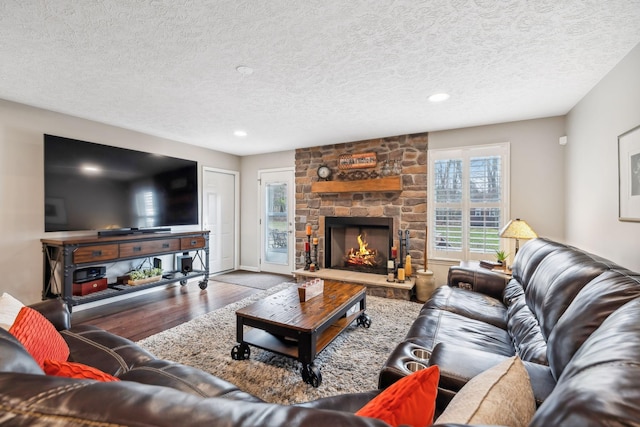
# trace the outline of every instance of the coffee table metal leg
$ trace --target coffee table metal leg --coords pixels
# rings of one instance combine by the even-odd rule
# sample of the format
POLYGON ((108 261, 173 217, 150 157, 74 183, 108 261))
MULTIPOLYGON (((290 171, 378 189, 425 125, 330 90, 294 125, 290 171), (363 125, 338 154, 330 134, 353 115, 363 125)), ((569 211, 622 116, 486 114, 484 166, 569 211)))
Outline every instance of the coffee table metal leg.
POLYGON ((303 364, 301 371, 302 378, 304 382, 311 385, 316 388, 319 387, 322 382, 322 376, 320 370, 315 365, 311 364, 303 364))

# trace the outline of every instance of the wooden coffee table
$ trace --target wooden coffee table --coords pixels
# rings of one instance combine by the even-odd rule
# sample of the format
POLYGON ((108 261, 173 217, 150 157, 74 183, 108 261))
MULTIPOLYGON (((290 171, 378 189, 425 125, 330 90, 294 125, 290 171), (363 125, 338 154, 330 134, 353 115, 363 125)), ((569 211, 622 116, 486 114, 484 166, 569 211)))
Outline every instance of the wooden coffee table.
POLYGON ((323 294, 300 303, 296 285, 262 299, 248 306, 236 311, 237 323, 237 345, 232 348, 231 357, 236 360, 243 360, 250 357, 250 345, 299 360, 302 364, 301 373, 303 380, 317 388, 323 380, 320 371, 313 363, 316 356, 325 348, 348 326, 356 319, 358 326, 370 327, 371 319, 364 313, 366 309, 366 290, 364 286, 325 281, 323 294))

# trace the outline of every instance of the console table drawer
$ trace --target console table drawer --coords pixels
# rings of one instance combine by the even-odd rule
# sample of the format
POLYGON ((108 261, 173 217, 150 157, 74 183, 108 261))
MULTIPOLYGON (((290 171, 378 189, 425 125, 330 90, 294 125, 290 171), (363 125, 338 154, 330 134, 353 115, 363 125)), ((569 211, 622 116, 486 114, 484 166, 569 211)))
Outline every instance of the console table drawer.
POLYGON ((186 250, 200 248, 204 248, 206 244, 206 239, 201 236, 194 236, 192 237, 180 238, 180 250, 186 250))
POLYGON ((107 245, 101 245, 81 247, 74 250, 73 255, 73 262, 77 264, 100 261, 115 259, 119 257, 119 249, 118 244, 111 244, 107 245))
POLYGON ((163 239, 165 240, 146 241, 142 242, 124 243, 120 243, 120 257, 134 257, 139 256, 180 250, 180 241, 177 239, 163 239))

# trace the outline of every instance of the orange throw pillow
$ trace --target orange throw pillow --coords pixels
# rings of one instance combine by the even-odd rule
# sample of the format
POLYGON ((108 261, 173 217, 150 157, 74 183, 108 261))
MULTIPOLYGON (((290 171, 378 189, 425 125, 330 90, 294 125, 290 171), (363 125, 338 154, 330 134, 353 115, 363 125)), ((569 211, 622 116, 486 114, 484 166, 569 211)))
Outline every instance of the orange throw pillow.
POLYGON ((61 335, 56 329, 53 324, 40 313, 32 308, 25 306, 20 311, 9 331, 13 335, 18 339, 29 353, 42 368, 45 359, 64 361, 68 359, 70 352, 68 346, 61 335))
POLYGON ((96 368, 76 362, 72 362, 49 360, 48 359, 44 361, 44 372, 48 375, 81 379, 89 379, 106 382, 115 381, 120 381, 119 378, 115 377, 96 368))
POLYGON ((435 411, 435 401, 439 379, 439 367, 434 365, 411 374, 394 383, 356 412, 356 415, 379 419, 393 426, 408 425, 415 427, 424 427, 432 424, 435 411))

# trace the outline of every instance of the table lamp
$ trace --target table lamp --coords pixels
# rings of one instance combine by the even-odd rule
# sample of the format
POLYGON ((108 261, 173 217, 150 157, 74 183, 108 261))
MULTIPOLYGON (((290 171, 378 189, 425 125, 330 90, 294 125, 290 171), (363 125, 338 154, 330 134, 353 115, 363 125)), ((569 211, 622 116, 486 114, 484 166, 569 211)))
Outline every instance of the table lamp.
POLYGON ((517 254, 519 247, 519 239, 530 239, 538 237, 531 227, 523 220, 518 218, 509 221, 500 231, 499 236, 505 238, 514 238, 516 241, 515 253, 517 254))

